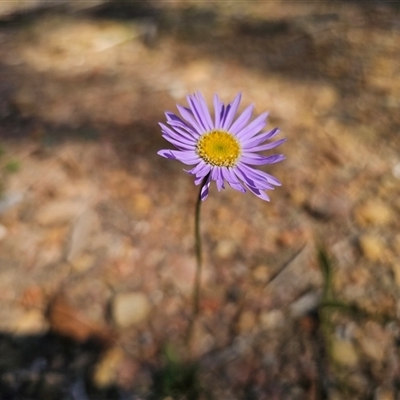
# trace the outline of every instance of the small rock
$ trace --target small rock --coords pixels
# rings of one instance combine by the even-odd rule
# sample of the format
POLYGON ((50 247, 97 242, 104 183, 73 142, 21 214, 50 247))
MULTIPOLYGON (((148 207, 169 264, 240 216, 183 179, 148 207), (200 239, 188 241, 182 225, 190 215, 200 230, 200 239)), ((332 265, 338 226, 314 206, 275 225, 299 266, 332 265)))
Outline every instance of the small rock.
POLYGON ((69 222, 77 215, 82 211, 82 204, 77 202, 71 201, 60 201, 51 202, 40 207, 36 214, 36 222, 45 227, 57 225, 61 225, 65 224, 69 222))
POLYGON ((102 323, 95 322, 86 316, 80 309, 73 307, 62 293, 51 300, 48 313, 48 320, 52 330, 62 336, 67 337, 82 343, 91 338, 96 338, 101 343, 107 346, 114 341, 114 334, 109 327, 102 323))
POLYGON ((167 316, 170 316, 178 314, 180 310, 183 306, 181 297, 179 296, 174 296, 172 297, 166 298, 162 305, 163 314, 167 316))
POLYGON ((392 209, 380 200, 370 200, 365 203, 357 207, 355 211, 355 218, 358 223, 362 226, 383 226, 387 225, 394 220, 394 214, 392 209))
POLYGON ((337 389, 333 388, 328 388, 327 392, 329 400, 343 400, 343 396, 341 392, 337 389))
POLYGON ((352 342, 348 340, 342 339, 334 339, 331 345, 331 355, 334 361, 342 365, 350 367, 356 366, 358 362, 358 356, 354 346, 352 342))
POLYGON ((44 309, 46 306, 46 297, 43 288, 37 285, 31 285, 26 288, 23 292, 21 296, 18 301, 19 304, 27 309, 37 308, 36 309, 40 308, 44 309))
POLYGON ((96 258, 94 254, 88 253, 85 252, 78 257, 74 257, 70 264, 75 272, 79 272, 78 273, 86 271, 91 267, 94 265, 96 258))
POLYGON ((149 301, 146 295, 142 293, 138 292, 134 292, 130 293, 125 293, 117 294, 114 299, 112 305, 112 312, 113 318, 115 322, 119 327, 124 328, 130 326, 136 325, 145 320, 148 316, 151 310, 151 306, 149 301))
POLYGON ((280 232, 276 238, 276 243, 281 246, 288 247, 293 247, 298 246, 302 243, 306 242, 312 236, 310 231, 309 231, 304 227, 300 228, 297 228, 284 230, 280 231, 280 232))
MULTIPOLYGON (((175 286, 182 294, 189 295, 192 293, 196 272, 196 262, 194 257, 186 256, 178 254, 172 254, 165 262, 166 267, 161 272, 162 279, 168 284, 175 286)), ((204 264, 201 273, 201 285, 203 288, 209 279, 209 271, 204 264)))
POLYGON ((197 86, 208 80, 210 75, 212 76, 214 72, 214 65, 208 61, 198 60, 200 61, 193 61, 185 66, 183 73, 182 81, 189 85, 193 85, 197 86))
POLYGON ((305 294, 298 299, 290 305, 290 313, 292 317, 297 318, 303 316, 311 311, 315 310, 317 308, 320 301, 320 295, 314 292, 310 292, 305 294))
POLYGON ((373 261, 383 261, 385 257, 386 249, 385 245, 383 241, 380 237, 372 235, 367 234, 360 237, 359 241, 359 245, 361 250, 363 254, 368 260, 373 261))
POLYGON ((267 330, 272 329, 274 329, 283 326, 284 322, 284 315, 282 311, 280 310, 272 310, 270 311, 261 313, 260 318, 260 322, 262 327, 267 330))
POLYGON ((81 213, 73 225, 67 251, 67 255, 66 259, 70 262, 77 258, 87 245, 91 237, 91 235, 98 221, 98 217, 96 213, 92 210, 86 210, 85 212, 81 213))
POLYGON ((254 268, 252 272, 252 276, 255 282, 258 283, 264 284, 268 282, 271 276, 271 268, 270 268, 265 265, 260 265, 255 268, 254 268))
POLYGON ((214 344, 215 340, 213 336, 209 333, 207 331, 199 320, 194 324, 193 331, 190 346, 191 351, 191 355, 197 358, 201 356, 210 351, 214 344))
POLYGON ((234 253, 237 247, 234 241, 230 240, 222 240, 217 243, 216 252, 215 250, 217 256, 222 259, 226 259, 232 256, 234 253))
POLYGON ((394 280, 397 286, 400 288, 400 261, 399 261, 391 266, 394 277, 394 280))
POLYGON ((4 239, 7 235, 8 232, 6 227, 5 226, 0 224, 0 241, 4 239))
POLYGON ((252 311, 244 311, 240 316, 237 327, 239 333, 247 333, 251 331, 255 326, 257 321, 257 317, 255 313, 252 311))
POLYGON ((379 323, 370 321, 369 321, 361 328, 355 329, 354 336, 360 348, 365 355, 374 361, 378 365, 385 362, 385 358, 387 355, 393 339, 392 334, 385 328, 379 323))
POLYGON ((374 400, 395 400, 395 397, 393 389, 387 388, 381 386, 377 388, 374 396, 374 400))
POLYGON ((133 198, 131 205, 131 209, 137 216, 142 217, 147 216, 151 210, 152 206, 152 202, 151 197, 143 193, 136 193, 133 198))
POLYGON ((375 338, 371 338, 363 336, 364 337, 360 337, 359 341, 358 341, 360 345, 362 350, 366 356, 372 359, 377 362, 382 362, 384 358, 385 354, 385 349, 381 342, 376 340, 375 338))
POLYGON ((393 241, 393 248, 396 255, 400 257, 400 234, 398 234, 394 236, 393 241))
POLYGON ((343 218, 347 216, 349 212, 351 207, 351 203, 349 198, 343 193, 332 193, 314 192, 309 198, 306 202, 306 206, 307 210, 311 213, 311 215, 318 219, 327 220, 333 217, 339 217, 343 218))
POLYGON ((118 369, 124 358, 124 352, 118 347, 113 347, 106 352, 101 359, 99 363, 95 366, 93 378, 96 386, 101 388, 102 387, 110 386, 112 384, 116 381, 118 374, 118 369))
POLYGON ((26 312, 16 321, 16 325, 13 332, 17 335, 34 335, 43 334, 47 332, 49 328, 49 325, 44 316, 40 310, 31 310, 26 312))
POLYGON ((299 207, 304 205, 308 198, 308 194, 306 190, 302 187, 295 187, 291 193, 290 192, 290 196, 294 205, 299 206, 299 207))
POLYGON ((7 194, 1 197, 0 200, 0 214, 4 213, 6 211, 10 208, 19 203, 23 200, 23 195, 18 193, 14 193, 16 194, 7 194))
POLYGON ((313 107, 313 111, 318 115, 323 114, 327 112, 332 109, 339 98, 338 92, 334 87, 330 86, 323 86, 318 89, 316 98, 313 107))

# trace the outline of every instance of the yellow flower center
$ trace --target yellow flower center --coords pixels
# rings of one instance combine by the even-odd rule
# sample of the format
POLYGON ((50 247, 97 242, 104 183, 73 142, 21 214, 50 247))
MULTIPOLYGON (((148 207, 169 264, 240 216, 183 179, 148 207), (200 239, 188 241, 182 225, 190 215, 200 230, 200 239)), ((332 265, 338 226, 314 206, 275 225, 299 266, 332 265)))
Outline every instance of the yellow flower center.
POLYGON ((196 151, 197 153, 205 162, 214 166, 223 167, 231 167, 235 165, 241 153, 241 150, 239 142, 233 135, 225 131, 213 130, 202 135, 197 142, 196 151))

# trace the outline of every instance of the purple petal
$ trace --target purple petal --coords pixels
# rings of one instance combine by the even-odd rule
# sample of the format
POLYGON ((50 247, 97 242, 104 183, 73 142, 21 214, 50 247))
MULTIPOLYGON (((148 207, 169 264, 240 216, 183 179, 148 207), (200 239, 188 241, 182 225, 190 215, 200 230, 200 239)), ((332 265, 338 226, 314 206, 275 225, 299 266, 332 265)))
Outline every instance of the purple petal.
POLYGON ((256 188, 262 190, 274 190, 274 187, 266 180, 262 178, 259 178, 257 175, 253 174, 250 168, 247 170, 241 166, 236 168, 234 171, 246 185, 248 187, 256 188))
POLYGON ((274 128, 273 130, 259 134, 259 135, 246 139, 242 139, 241 144, 242 142, 242 146, 246 146, 246 147, 259 145, 261 143, 276 136, 280 131, 278 128, 274 128))
POLYGON ((166 113, 167 119, 167 123, 177 131, 181 133, 181 134, 185 136, 189 135, 195 138, 199 138, 199 133, 192 127, 186 122, 182 120, 178 117, 171 113, 170 115, 172 115, 176 117, 176 119, 173 119, 169 117, 168 113, 166 113))
POLYGON ((255 183, 246 173, 241 166, 236 166, 232 171, 235 175, 239 177, 246 185, 250 185, 254 187, 255 183))
POLYGON ((205 124, 207 129, 210 130, 214 129, 214 128, 210 114, 207 104, 204 98, 201 93, 201 92, 198 91, 195 96, 196 96, 199 105, 200 105, 205 124))
POLYGON ((221 173, 221 169, 218 167, 216 167, 212 169, 211 173, 211 177, 216 183, 218 191, 225 188, 224 183, 223 177, 221 173))
POLYGON ((174 139, 167 135, 162 135, 163 138, 175 146, 177 149, 182 150, 194 150, 196 146, 192 145, 188 145, 183 143, 179 141, 174 139))
POLYGON ((258 133, 265 127, 266 123, 266 118, 268 117, 268 113, 263 113, 244 128, 237 134, 237 137, 241 139, 247 139, 252 137, 258 133))
POLYGON ((220 124, 221 118, 223 111, 223 104, 219 99, 217 94, 215 94, 214 99, 215 125, 215 129, 219 129, 220 128, 220 124))
POLYGON ((220 128, 222 129, 225 122, 227 116, 231 108, 231 106, 229 103, 225 108, 224 104, 221 111, 220 124, 220 128))
POLYGON ((250 119, 255 105, 251 105, 246 108, 238 118, 229 129, 230 133, 236 134, 241 131, 248 122, 250 119))
POLYGON ((178 116, 172 112, 169 111, 165 112, 165 114, 166 117, 168 122, 175 122, 184 123, 184 121, 178 116))
POLYGON ((228 105, 226 113, 222 127, 223 130, 229 130, 230 127, 233 121, 239 106, 241 99, 241 93, 239 92, 236 96, 232 103, 228 105))
POLYGON ((228 106, 229 108, 229 104, 226 108, 224 104, 222 104, 220 112, 220 122, 219 127, 220 129, 222 125, 225 117, 225 113, 228 106))
POLYGON ((257 152, 262 151, 269 150, 277 147, 283 143, 287 141, 287 139, 282 139, 277 141, 260 146, 259 146, 254 147, 249 145, 248 144, 243 146, 243 149, 246 150, 253 152, 257 152))
POLYGON ((202 178, 207 175, 210 171, 211 170, 211 166, 203 161, 201 161, 197 166, 190 170, 184 170, 190 174, 195 175, 196 175, 196 178, 200 177, 202 178))
POLYGON ((265 201, 267 201, 269 202, 270 200, 269 196, 264 192, 255 188, 249 187, 251 186, 246 185, 250 191, 258 197, 265 201))
POLYGON ((226 167, 222 167, 221 171, 222 173, 223 178, 227 181, 230 186, 236 190, 241 191, 239 192, 245 193, 246 191, 244 187, 242 185, 239 180, 236 176, 232 171, 232 170, 226 167))
POLYGON ((171 129, 165 125, 161 123, 159 123, 160 126, 163 134, 188 145, 192 145, 195 146, 197 142, 193 137, 187 135, 185 132, 177 131, 171 129))
POLYGON ((241 168, 237 167, 236 167, 234 171, 243 181, 246 187, 254 194, 258 197, 266 201, 270 201, 269 197, 261 190, 269 189, 267 188, 264 189, 265 185, 265 182, 262 186, 260 182, 255 182, 251 179, 250 179, 248 175, 241 170, 241 168))
POLYGON ((184 151, 164 149, 165 150, 160 150, 157 154, 163 157, 170 159, 175 159, 181 161, 183 164, 188 165, 193 165, 198 164, 201 160, 194 151, 184 151))
POLYGON ((201 191, 200 196, 202 201, 206 200, 207 196, 208 198, 210 184, 211 182, 211 175, 210 175, 207 180, 203 185, 201 189, 201 191))
POLYGON ((187 97, 186 97, 189 104, 192 112, 198 125, 200 126, 203 131, 205 131, 209 130, 205 121, 205 119, 203 115, 202 114, 202 110, 200 105, 198 102, 196 97, 188 95, 187 97))
POLYGON ((247 152, 248 153, 243 153, 240 159, 241 162, 251 165, 263 165, 276 163, 285 159, 285 155, 279 154, 268 156, 264 156, 247 152))
POLYGON ((212 167, 211 174, 211 179, 215 181, 216 181, 218 177, 218 167, 214 167, 213 169, 212 167))
POLYGON ((180 113, 185 120, 199 133, 203 132, 204 130, 203 128, 199 126, 195 119, 194 120, 193 115, 190 109, 177 105, 177 107, 180 113))
POLYGON ((270 184, 277 186, 281 186, 281 182, 278 179, 271 175, 263 171, 255 169, 244 164, 240 164, 237 168, 241 168, 239 169, 254 182, 257 181, 257 182, 264 181, 268 182, 270 184))

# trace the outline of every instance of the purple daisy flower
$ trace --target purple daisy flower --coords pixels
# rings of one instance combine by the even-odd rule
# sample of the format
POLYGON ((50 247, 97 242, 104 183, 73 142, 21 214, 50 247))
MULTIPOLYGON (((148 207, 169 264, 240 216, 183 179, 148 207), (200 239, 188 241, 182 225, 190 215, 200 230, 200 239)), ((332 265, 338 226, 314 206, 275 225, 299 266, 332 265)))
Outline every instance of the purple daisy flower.
POLYGON ((214 96, 214 121, 210 114, 205 100, 201 93, 197 93, 186 97, 190 108, 177 106, 181 117, 169 112, 165 113, 169 127, 162 123, 160 124, 164 138, 175 146, 177 150, 164 149, 158 152, 160 156, 181 161, 184 165, 196 165, 193 169, 186 172, 195 176, 195 185, 203 184, 201 191, 201 200, 205 200, 208 196, 210 183, 214 180, 219 191, 224 188, 225 181, 233 188, 244 193, 246 188, 263 200, 270 201, 265 191, 281 185, 280 181, 274 177, 262 171, 253 168, 254 165, 272 164, 284 160, 283 154, 264 156, 256 153, 272 149, 283 143, 287 139, 264 143, 276 136, 280 130, 276 128, 270 131, 260 133, 266 125, 267 113, 262 114, 249 123, 254 106, 247 107, 238 118, 234 121, 241 99, 241 92, 236 96, 232 103, 225 106, 219 99, 217 95, 214 96))

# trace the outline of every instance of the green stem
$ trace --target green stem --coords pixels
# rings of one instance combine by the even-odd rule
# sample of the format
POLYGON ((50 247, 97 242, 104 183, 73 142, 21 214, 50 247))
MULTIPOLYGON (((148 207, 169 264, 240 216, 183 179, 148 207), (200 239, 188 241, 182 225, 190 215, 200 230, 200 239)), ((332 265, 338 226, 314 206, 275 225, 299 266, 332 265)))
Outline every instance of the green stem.
POLYGON ((208 179, 208 174, 203 180, 200 186, 200 190, 198 196, 195 209, 195 243, 196 265, 196 271, 194 291, 193 306, 193 319, 199 314, 200 308, 200 284, 201 280, 202 260, 202 246, 200 230, 200 225, 201 203, 202 203, 201 196, 201 192, 203 187, 206 183, 208 179))
POLYGON ((200 226, 201 204, 202 203, 201 196, 201 192, 209 177, 209 174, 204 177, 204 178, 201 184, 195 208, 195 227, 194 225, 195 233, 195 244, 196 266, 196 271, 194 284, 193 299, 193 314, 190 320, 186 338, 189 342, 191 337, 194 322, 196 318, 200 311, 200 294, 202 263, 202 247, 200 230, 200 226))

